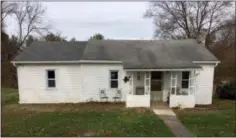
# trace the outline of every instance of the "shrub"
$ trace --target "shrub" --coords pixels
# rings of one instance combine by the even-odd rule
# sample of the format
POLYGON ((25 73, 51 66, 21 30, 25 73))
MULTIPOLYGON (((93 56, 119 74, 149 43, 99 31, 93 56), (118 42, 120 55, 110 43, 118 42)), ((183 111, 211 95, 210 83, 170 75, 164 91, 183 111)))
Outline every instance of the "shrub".
POLYGON ((227 99, 236 100, 236 79, 233 80, 229 82, 224 83, 222 81, 221 84, 217 85, 216 92, 216 96, 221 99, 227 99))

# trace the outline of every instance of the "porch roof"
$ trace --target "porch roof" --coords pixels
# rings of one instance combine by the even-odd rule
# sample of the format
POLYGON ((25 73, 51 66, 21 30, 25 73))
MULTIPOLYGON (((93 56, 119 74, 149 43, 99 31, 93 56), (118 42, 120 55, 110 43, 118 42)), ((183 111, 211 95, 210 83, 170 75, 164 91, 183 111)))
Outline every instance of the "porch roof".
POLYGON ((202 70, 202 68, 200 67, 196 67, 198 68, 158 68, 160 69, 156 68, 151 68, 153 69, 147 68, 148 69, 142 68, 138 68, 128 69, 124 69, 127 71, 140 71, 138 72, 143 71, 187 71, 198 70, 202 70))
POLYGON ((182 62, 174 62, 170 63, 164 63, 154 64, 146 65, 148 64, 143 64, 137 63, 139 64, 134 64, 124 63, 124 65, 124 69, 136 69, 157 70, 177 70, 181 69, 179 70, 190 69, 201 69, 201 66, 197 64, 189 62, 190 63, 184 62, 186 63, 182 62), (125 65, 125 64, 127 64, 129 65, 125 65))

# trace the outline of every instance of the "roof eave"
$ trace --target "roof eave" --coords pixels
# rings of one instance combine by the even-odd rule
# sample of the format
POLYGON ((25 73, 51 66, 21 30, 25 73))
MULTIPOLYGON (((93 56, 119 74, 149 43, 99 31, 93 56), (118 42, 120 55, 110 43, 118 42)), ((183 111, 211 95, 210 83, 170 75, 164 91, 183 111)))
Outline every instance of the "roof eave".
POLYGON ((210 61, 211 60, 207 61, 191 61, 194 63, 222 63, 218 60, 210 61))
POLYGON ((139 72, 144 71, 187 71, 198 70, 202 70, 202 68, 201 67, 198 67, 194 68, 170 68, 156 69, 125 69, 123 70, 130 71, 141 71, 139 72))
POLYGON ((50 63, 57 64, 64 63, 62 64, 67 63, 124 63, 121 61, 116 61, 100 60, 75 60, 73 61, 11 61, 11 63, 15 65, 18 64, 48 64, 50 63))

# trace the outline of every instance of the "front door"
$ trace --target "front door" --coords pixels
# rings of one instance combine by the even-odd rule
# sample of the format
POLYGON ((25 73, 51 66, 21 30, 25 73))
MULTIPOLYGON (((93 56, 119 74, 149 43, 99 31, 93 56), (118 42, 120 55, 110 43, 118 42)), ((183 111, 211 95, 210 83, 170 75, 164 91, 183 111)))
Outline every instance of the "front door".
POLYGON ((158 71, 156 72, 151 72, 151 100, 155 101, 160 100, 162 99, 162 95, 163 79, 163 72, 158 71))

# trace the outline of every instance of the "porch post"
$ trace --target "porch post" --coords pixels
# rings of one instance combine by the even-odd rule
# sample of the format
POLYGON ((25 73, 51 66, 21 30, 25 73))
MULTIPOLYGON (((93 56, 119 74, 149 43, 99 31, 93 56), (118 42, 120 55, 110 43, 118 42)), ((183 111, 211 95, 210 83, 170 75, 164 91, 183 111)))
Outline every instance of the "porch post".
POLYGON ((133 79, 134 77, 133 72, 129 72, 130 77, 129 82, 130 90, 129 94, 133 95, 134 93, 134 87, 133 89, 134 85, 133 79))
POLYGON ((176 95, 177 87, 177 73, 175 72, 171 72, 170 81, 170 96, 172 94, 176 95))
POLYGON ((189 85, 188 93, 190 94, 194 94, 195 93, 196 83, 195 77, 196 79, 195 74, 195 70, 191 71, 190 72, 189 85))
POLYGON ((150 94, 150 80, 151 76, 150 78, 150 72, 145 72, 144 83, 145 94, 148 94, 146 95, 150 94))
POLYGON ((134 72, 132 72, 132 83, 131 87, 132 85, 131 92, 132 90, 132 95, 134 95, 134 72))

